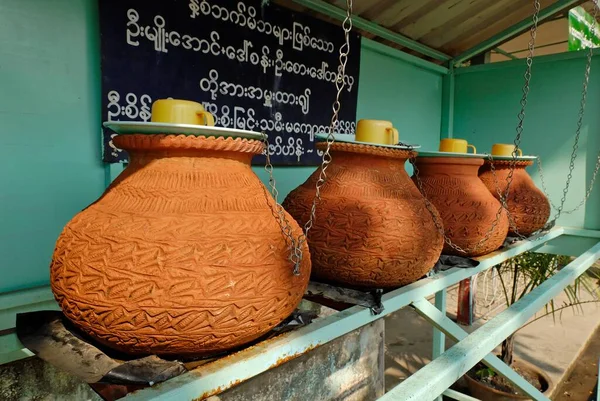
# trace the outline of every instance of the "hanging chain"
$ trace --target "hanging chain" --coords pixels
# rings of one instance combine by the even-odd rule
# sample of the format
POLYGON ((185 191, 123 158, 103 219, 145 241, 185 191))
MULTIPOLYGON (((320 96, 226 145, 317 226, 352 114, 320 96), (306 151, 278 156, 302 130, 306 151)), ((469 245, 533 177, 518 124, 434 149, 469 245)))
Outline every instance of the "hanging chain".
MULTIPOLYGON (((541 160, 538 156, 537 166, 544 193, 549 200, 552 206, 557 212, 552 220, 547 224, 553 225, 562 213, 569 214, 578 210, 587 200, 591 194, 600 165, 600 152, 599 152, 594 172, 587 191, 583 199, 574 209, 567 211, 563 211, 564 206, 569 189, 573 171, 575 167, 575 161, 577 157, 580 136, 584 118, 587 99, 588 87, 594 49, 594 45, 589 45, 588 50, 586 64, 584 75, 583 85, 577 124, 576 133, 572 150, 566 182, 563 191, 559 206, 557 206, 550 200, 550 196, 547 190, 543 174, 543 169, 541 160)), ((593 0, 594 6, 594 21, 597 21, 600 7, 598 0, 593 0)), ((595 37, 596 23, 591 26, 591 37, 595 37)))
POLYGON ((508 200, 510 188, 513 180, 513 176, 516 165, 518 152, 524 125, 525 113, 530 87, 531 75, 537 30, 539 20, 540 4, 540 0, 534 0, 534 13, 532 19, 533 23, 530 30, 529 51, 526 61, 526 71, 524 75, 525 81, 522 91, 521 109, 518 115, 518 124, 516 130, 517 133, 514 140, 514 148, 510 165, 510 169, 507 179, 507 185, 503 194, 500 189, 496 173, 492 155, 487 155, 499 199, 500 206, 490 227, 482 239, 473 246, 465 249, 452 242, 446 234, 440 221, 425 193, 422 182, 420 178, 415 156, 411 156, 409 160, 414 170, 414 175, 417 186, 419 190, 425 199, 425 206, 432 216, 437 230, 443 236, 444 240, 447 245, 460 253, 471 253, 481 248, 484 244, 488 242, 501 220, 503 210, 506 211, 511 229, 514 233, 518 235, 521 239, 526 237, 519 234, 513 219, 508 209, 508 200))
POLYGON ((275 211, 282 232, 288 243, 288 249, 290 253, 289 257, 294 267, 293 272, 294 275, 299 275, 300 271, 300 264, 302 260, 302 249, 298 239, 294 238, 291 225, 285 215, 285 211, 278 201, 278 195, 279 195, 273 173, 273 166, 271 162, 270 156, 268 138, 264 131, 262 134, 262 140, 265 147, 265 152, 266 160, 264 169, 269 174, 269 186, 273 197, 275 201, 275 211))
POLYGON ((323 155, 319 178, 316 184, 316 191, 311 208, 309 219, 304 227, 304 233, 300 235, 296 240, 293 235, 293 230, 287 218, 286 218, 284 209, 278 201, 278 191, 276 188, 270 156, 268 138, 264 131, 262 134, 262 140, 265 146, 265 152, 266 160, 264 169, 269 175, 269 185, 272 195, 275 200, 275 211, 281 230, 289 245, 290 259, 294 267, 293 271, 294 275, 299 275, 300 271, 300 266, 303 256, 302 247, 310 230, 314 224, 317 204, 321 201, 320 194, 320 190, 326 180, 326 170, 332 159, 330 152, 331 145, 335 142, 334 132, 338 124, 339 114, 341 107, 340 97, 345 85, 346 72, 346 67, 350 50, 350 33, 352 29, 352 0, 347 0, 347 9, 346 16, 342 25, 345 40, 339 51, 339 66, 337 78, 335 83, 337 91, 335 100, 332 106, 333 112, 331 123, 327 139, 327 146, 323 155))
POLYGON ((507 183, 501 202, 504 208, 506 205, 510 190, 517 161, 517 157, 524 127, 525 113, 528 100, 528 96, 530 89, 530 85, 532 74, 532 68, 535 46, 535 41, 537 32, 537 28, 539 20, 540 4, 540 0, 534 0, 534 5, 533 24, 530 30, 530 38, 528 46, 529 51, 526 61, 526 70, 524 74, 524 85, 522 89, 521 109, 518 115, 518 123, 516 129, 516 135, 514 141, 514 148, 510 162, 510 169, 506 179, 507 183))
POLYGON ((338 73, 335 84, 337 91, 335 100, 332 106, 333 112, 327 138, 327 145, 322 157, 322 162, 318 179, 315 187, 316 191, 311 208, 309 218, 304 227, 304 234, 300 239, 300 245, 304 242, 314 224, 317 204, 321 201, 321 189, 327 178, 326 171, 332 160, 330 152, 331 147, 335 140, 334 132, 338 125, 339 113, 341 106, 340 98, 345 86, 346 71, 346 67, 350 50, 350 35, 352 28, 352 9, 353 5, 352 0, 346 0, 346 15, 342 25, 344 33, 344 42, 339 50, 339 62, 338 73))
POLYGON ((506 212, 508 219, 511 232, 518 238, 522 240, 528 238, 520 233, 519 232, 513 217, 508 207, 508 198, 502 195, 504 195, 500 189, 499 181, 497 176, 492 154, 488 154, 488 161, 493 179, 494 185, 496 189, 496 193, 501 204, 501 206, 506 212))
POLYGON ((434 207, 429 200, 424 189, 423 183, 419 175, 419 170, 416 161, 416 155, 413 151, 409 160, 409 161, 413 167, 415 180, 418 188, 424 199, 426 208, 431 215, 435 226, 437 230, 442 236, 447 245, 460 253, 467 254, 475 251, 482 247, 490 238, 495 230, 501 219, 502 212, 504 208, 501 206, 497 212, 494 220, 490 228, 486 233, 484 237, 473 246, 468 248, 463 248, 452 242, 450 238, 445 233, 442 222, 440 221, 439 216, 434 207))
MULTIPOLYGON (((600 169, 600 150, 597 156, 596 163, 590 182, 585 195, 578 205, 574 208, 570 210, 561 212, 563 214, 571 214, 580 209, 586 202, 592 193, 598 172, 600 169)), ((537 164, 537 169, 539 173, 542 188, 548 199, 552 207, 556 210, 559 208, 551 200, 546 186, 541 158, 540 159, 538 155, 537 164)))

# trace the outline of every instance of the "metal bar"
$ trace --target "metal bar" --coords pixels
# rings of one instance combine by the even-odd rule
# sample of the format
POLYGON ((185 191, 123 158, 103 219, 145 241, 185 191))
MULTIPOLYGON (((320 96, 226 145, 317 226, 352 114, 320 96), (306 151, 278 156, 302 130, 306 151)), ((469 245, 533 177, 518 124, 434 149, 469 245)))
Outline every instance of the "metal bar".
POLYGON ((445 67, 406 53, 402 51, 385 45, 367 38, 361 37, 361 46, 370 50, 395 58, 409 63, 415 66, 444 75, 449 74, 449 69, 445 67))
MULTIPOLYGON (((568 43, 568 40, 564 40, 562 41, 556 42, 540 45, 536 45, 535 49, 540 49, 549 47, 557 45, 562 44, 568 43)), ((525 49, 521 49, 513 51, 510 53, 508 53, 513 55, 517 53, 527 52, 530 49, 526 48, 523 48, 525 49)))
MULTIPOLYGON (((525 63, 525 59, 520 59, 516 60, 511 60, 473 66, 460 68, 455 68, 455 74, 459 75, 461 74, 495 70, 514 67, 516 65, 521 65, 525 63)), ((585 58, 587 50, 581 50, 540 56, 535 57, 536 66, 543 63, 552 63, 574 59, 585 58)), ((593 49, 594 57, 598 57, 600 54, 600 48, 593 49)))
MULTIPOLYGON (((434 328, 433 335, 433 341, 432 360, 443 354, 445 350, 445 337, 444 333, 436 328, 434 328)), ((445 288, 435 294, 435 307, 446 317, 447 294, 447 290, 445 288)))
MULTIPOLYGON (((467 50, 456 57, 452 61, 453 65, 457 65, 477 55, 485 52, 517 36, 530 28, 533 24, 532 18, 529 17, 503 31, 467 50)), ((582 2, 581 0, 559 0, 539 12, 539 21, 541 22, 558 13, 571 8, 573 6, 582 2)))
POLYGON ((393 400, 414 401, 431 401, 441 394, 459 378, 480 361, 507 337, 521 326, 541 308, 561 292, 581 274, 587 270, 600 256, 600 242, 541 284, 517 302, 448 350, 444 354, 421 369, 379 399, 385 401, 393 400))
POLYGON ((497 47, 493 49, 493 51, 506 57, 512 60, 518 60, 519 58, 510 53, 507 52, 498 47, 497 47))
POLYGON ((600 401, 600 358, 598 361, 598 371, 597 375, 598 379, 597 378, 596 396, 596 401, 600 401))
POLYGON ((596 238, 600 239, 600 230, 594 230, 572 227, 562 227, 564 231, 564 234, 570 236, 575 236, 592 238, 596 238))
MULTIPOLYGON (((359 29, 366 31, 384 39, 386 39, 409 49, 417 51, 422 54, 438 60, 447 61, 453 57, 409 38, 401 34, 392 31, 377 24, 360 17, 353 15, 352 18, 353 26, 359 29)), ((322 0, 293 0, 294 2, 312 10, 338 20, 344 20, 347 11, 341 9, 322 0)))
POLYGON ((353 307, 312 323, 295 331, 281 335, 275 338, 216 361, 199 367, 188 373, 177 377, 148 389, 138 391, 128 396, 134 400, 143 400, 159 397, 163 400, 179 400, 192 399, 219 393, 235 385, 270 369, 285 361, 301 355, 320 345, 324 344, 409 305, 412 301, 424 298, 457 283, 461 280, 488 269, 510 258, 543 245, 544 242, 558 237, 564 233, 561 227, 555 228, 534 240, 518 242, 504 250, 495 252, 478 259, 481 264, 474 268, 453 268, 385 294, 382 298, 384 310, 380 315, 373 315, 369 310, 359 306, 353 307))
MULTIPOLYGON (((433 340, 432 359, 436 358, 443 354, 445 350, 445 334, 440 330, 436 326, 433 329, 433 340)), ((440 311, 440 314, 446 315, 447 301, 447 291, 444 287, 444 289, 440 291, 435 294, 435 308, 440 311)), ((441 396, 437 398, 437 401, 443 401, 443 398, 441 396)))
POLYGON ((482 401, 478 399, 459 392, 454 390, 448 389, 443 393, 444 396, 460 401, 482 401))
POLYGON ((18 291, 4 293, 0 293, 0 310, 10 309, 32 304, 54 300, 53 294, 49 286, 45 286, 41 287, 38 287, 26 289, 18 291))
POLYGON ((35 354, 25 348, 21 348, 7 353, 0 353, 0 365, 16 361, 34 356, 35 354))
MULTIPOLYGON (((461 328, 446 316, 442 314, 426 300, 420 300, 411 304, 420 315, 436 327, 443 331, 451 338, 455 341, 461 341, 467 337, 468 333, 461 328)), ((527 381, 515 372, 501 360, 494 355, 490 353, 483 358, 483 362, 497 373, 505 378, 526 394, 535 400, 544 401, 548 400, 544 395, 527 381)))

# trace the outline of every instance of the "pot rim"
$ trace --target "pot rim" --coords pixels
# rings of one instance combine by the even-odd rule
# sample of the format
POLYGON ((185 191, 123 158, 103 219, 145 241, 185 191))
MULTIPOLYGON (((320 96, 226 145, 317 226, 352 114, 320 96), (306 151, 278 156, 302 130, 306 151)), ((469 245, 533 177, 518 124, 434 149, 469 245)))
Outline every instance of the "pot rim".
MULTIPOLYGON (((542 391, 543 394, 549 394, 551 389, 553 388, 553 383, 547 373, 538 367, 528 362, 521 360, 514 360, 512 365, 520 365, 520 367, 524 368, 533 372, 541 378, 546 382, 547 386, 546 390, 542 391)), ((530 400, 532 397, 525 395, 508 393, 488 386, 485 384, 471 377, 467 372, 464 376, 468 382, 470 382, 479 387, 483 387, 487 391, 499 395, 506 397, 511 397, 518 400, 530 400)))
POLYGON ((193 151, 200 150, 213 151, 236 152, 250 154, 261 154, 264 148, 264 144, 260 141, 251 139, 226 137, 176 135, 172 134, 154 134, 150 135, 142 134, 129 134, 125 135, 117 135, 113 140, 114 144, 120 148, 129 151, 162 151, 166 150, 193 151))

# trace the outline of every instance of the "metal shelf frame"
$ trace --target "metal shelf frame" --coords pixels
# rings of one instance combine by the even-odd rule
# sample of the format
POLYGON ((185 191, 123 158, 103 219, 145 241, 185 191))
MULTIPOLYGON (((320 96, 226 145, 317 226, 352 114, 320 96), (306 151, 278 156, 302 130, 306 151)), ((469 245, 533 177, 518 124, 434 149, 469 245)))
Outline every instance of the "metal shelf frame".
POLYGON ((448 270, 385 294, 382 301, 385 308, 382 314, 374 315, 367 308, 356 306, 315 321, 309 325, 197 368, 190 372, 155 386, 132 393, 126 398, 133 400, 183 400, 202 399, 221 392, 303 354, 315 348, 407 306, 411 306, 439 330, 434 335, 434 360, 384 395, 380 400, 413 400, 417 401, 437 400, 442 394, 457 399, 474 399, 448 389, 452 384, 481 360, 512 382, 536 401, 549 400, 491 353, 504 339, 514 332, 547 303, 600 258, 600 231, 561 227, 556 227, 550 231, 479 258, 480 264, 474 268, 455 268, 448 270), (524 252, 538 250, 559 237, 574 237, 591 239, 594 245, 549 279, 509 308, 469 335, 445 315, 446 288, 475 275, 524 252), (444 334, 460 341, 447 351, 443 350, 444 334), (436 294, 436 308, 425 298, 436 294))

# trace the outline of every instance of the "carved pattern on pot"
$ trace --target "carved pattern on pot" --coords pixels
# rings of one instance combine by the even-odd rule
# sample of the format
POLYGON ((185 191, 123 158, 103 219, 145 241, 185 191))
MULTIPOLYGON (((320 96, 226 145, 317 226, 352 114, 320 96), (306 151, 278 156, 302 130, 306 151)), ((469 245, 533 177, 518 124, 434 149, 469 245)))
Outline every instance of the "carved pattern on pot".
MULTIPOLYGON (((293 276, 288 246, 274 213, 274 201, 250 167, 251 158, 262 151, 262 142, 242 139, 161 135, 128 135, 115 137, 115 145, 129 151, 131 163, 98 200, 76 216, 66 225, 57 242, 51 267, 51 285, 56 298, 66 316, 78 327, 102 343, 119 350, 135 354, 199 355, 217 353, 248 343, 269 331, 293 311, 303 296, 310 274, 310 256, 305 244, 300 276, 293 276)), ((301 233, 299 226, 288 216, 296 236, 301 233)))
MULTIPOLYGON (((527 172, 525 167, 533 165, 533 161, 517 161, 515 165, 512 181, 507 201, 508 209, 512 217, 515 226, 519 234, 527 236, 543 228, 550 216, 551 211, 549 201, 542 191, 537 187, 527 172)), ((510 161, 501 161, 495 160, 494 165, 496 171, 497 183, 494 179, 490 167, 488 160, 480 170, 479 177, 494 196, 498 199, 497 185, 503 194, 506 190, 507 178, 510 171, 510 161)), ((517 234, 512 231, 511 234, 517 234)))
MULTIPOLYGON (((408 284, 417 280, 433 267, 441 252, 443 239, 436 230, 423 198, 405 171, 404 165, 411 153, 401 150, 346 143, 333 143, 331 150, 333 160, 327 170, 327 181, 321 191, 321 201, 317 206, 315 223, 309 234, 308 240, 312 258, 313 278, 346 286, 367 288, 378 287, 394 287, 408 284)), ((289 194, 283 205, 298 222, 303 224, 308 220, 319 173, 317 169, 307 181, 289 194)), ((326 144, 317 144, 318 148, 323 149, 326 144)))
POLYGON ((508 219, 504 210, 497 225, 487 241, 476 248, 477 244, 487 235, 500 207, 500 202, 492 196, 477 175, 479 167, 483 164, 483 159, 445 157, 418 157, 417 165, 425 194, 441 215, 446 236, 455 244, 469 252, 465 254, 460 253, 446 244, 443 251, 446 254, 457 254, 465 256, 476 256, 486 254, 499 248, 505 240, 508 230, 508 219))

